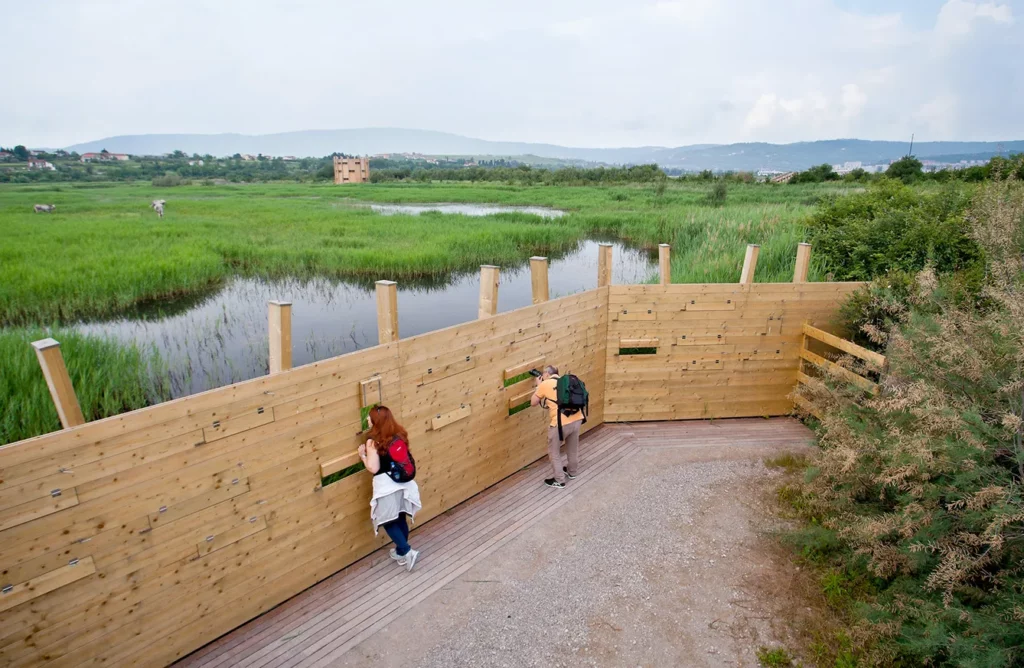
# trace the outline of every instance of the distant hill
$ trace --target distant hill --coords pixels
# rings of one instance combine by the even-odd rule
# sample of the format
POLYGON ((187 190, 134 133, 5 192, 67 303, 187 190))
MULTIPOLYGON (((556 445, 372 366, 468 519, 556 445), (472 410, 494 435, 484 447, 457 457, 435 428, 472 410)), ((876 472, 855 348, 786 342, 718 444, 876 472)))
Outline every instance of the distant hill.
MULTIPOLYGON (((854 160, 869 164, 885 163, 907 153, 907 142, 843 139, 786 144, 742 143, 723 145, 706 144, 676 147, 580 148, 538 143, 489 141, 436 131, 389 128, 365 128, 338 130, 312 130, 263 135, 221 134, 167 134, 116 136, 66 147, 68 151, 93 152, 102 150, 137 155, 158 155, 174 151, 225 156, 241 153, 272 155, 321 156, 337 151, 351 154, 418 153, 429 155, 513 156, 530 155, 551 159, 612 164, 635 164, 656 163, 663 167, 693 170, 755 170, 760 169, 797 170, 824 163, 836 164, 854 160)), ((914 145, 914 154, 923 160, 938 156, 978 156, 980 160, 1003 152, 1024 152, 1024 140, 1000 142, 922 142, 914 145)))

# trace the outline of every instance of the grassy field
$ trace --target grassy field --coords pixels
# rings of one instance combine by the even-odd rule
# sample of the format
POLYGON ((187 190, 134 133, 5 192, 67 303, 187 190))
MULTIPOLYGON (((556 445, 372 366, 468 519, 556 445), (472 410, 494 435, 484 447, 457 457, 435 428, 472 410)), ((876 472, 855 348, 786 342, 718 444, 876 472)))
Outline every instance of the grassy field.
MULTIPOLYGON (((790 281, 797 242, 804 238, 804 221, 818 199, 838 190, 828 186, 731 185, 724 207, 707 204, 708 185, 670 183, 661 195, 652 184, 605 187, 530 187, 494 184, 369 184, 352 186, 276 184, 155 188, 149 185, 94 184, 46 186, 0 185, 0 403, 5 409, 0 431, 0 444, 60 428, 29 341, 47 335, 39 327, 57 327, 84 318, 114 315, 150 301, 204 292, 235 275, 302 278, 316 275, 404 280, 474 269, 484 263, 506 265, 523 262, 531 255, 557 253, 590 236, 616 237, 650 249, 663 241, 673 245, 673 279, 677 282, 737 282, 746 244, 761 243, 757 281, 790 281), (440 214, 381 216, 366 208, 366 202, 412 203, 447 202, 550 206, 570 212, 556 221, 512 212, 481 218, 440 214), (160 220, 147 204, 157 198, 168 200, 166 217, 160 220), (56 214, 34 214, 34 203, 55 203, 56 214)), ((156 354, 109 340, 61 331, 52 333, 61 343, 87 419, 97 419, 168 398, 156 354)), ((813 265, 812 278, 824 277, 825 268, 813 265)))
POLYGON ((738 281, 745 243, 762 243, 757 281, 788 280, 796 245, 803 237, 802 221, 815 199, 830 191, 821 186, 732 185, 724 207, 705 205, 707 188, 691 185, 671 185, 660 198, 652 186, 594 187, 523 187, 487 184, 444 184, 191 186, 161 189, 146 185, 108 186, 0 186, 0 324, 9 326, 61 322, 122 312, 135 304, 204 291, 233 275, 354 277, 404 279, 472 269, 482 263, 505 264, 568 247, 587 235, 612 235, 643 246, 672 243, 675 282, 738 281), (483 218, 439 214, 381 217, 357 202, 472 202, 552 206, 572 212, 557 221, 511 212, 483 218), (154 198, 168 199, 166 218, 159 219, 147 204, 154 198), (56 203, 56 214, 33 214, 33 203, 56 203))

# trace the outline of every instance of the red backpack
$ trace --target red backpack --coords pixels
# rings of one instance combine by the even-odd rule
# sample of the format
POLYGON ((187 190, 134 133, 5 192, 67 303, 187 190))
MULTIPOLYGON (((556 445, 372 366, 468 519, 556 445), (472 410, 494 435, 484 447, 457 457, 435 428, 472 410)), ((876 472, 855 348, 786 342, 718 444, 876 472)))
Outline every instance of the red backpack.
POLYGON ((396 482, 401 483, 412 481, 415 477, 416 470, 415 461, 410 451, 407 443, 403 439, 394 438, 388 446, 388 456, 390 460, 388 470, 384 471, 390 478, 396 482))

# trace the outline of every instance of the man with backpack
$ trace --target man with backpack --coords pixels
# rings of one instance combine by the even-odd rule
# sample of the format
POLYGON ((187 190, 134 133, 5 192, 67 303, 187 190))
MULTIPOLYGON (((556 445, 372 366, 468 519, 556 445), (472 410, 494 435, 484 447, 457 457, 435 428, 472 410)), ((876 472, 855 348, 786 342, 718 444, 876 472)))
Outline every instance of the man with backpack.
POLYGON ((537 389, 531 399, 531 406, 541 405, 548 409, 550 417, 548 432, 548 453, 554 476, 545 480, 546 485, 556 488, 564 488, 566 476, 570 479, 575 479, 578 474, 578 449, 580 428, 586 421, 588 409, 588 393, 582 381, 572 374, 560 376, 556 367, 547 365, 537 379, 537 389), (564 440, 569 466, 563 466, 559 448, 564 440))

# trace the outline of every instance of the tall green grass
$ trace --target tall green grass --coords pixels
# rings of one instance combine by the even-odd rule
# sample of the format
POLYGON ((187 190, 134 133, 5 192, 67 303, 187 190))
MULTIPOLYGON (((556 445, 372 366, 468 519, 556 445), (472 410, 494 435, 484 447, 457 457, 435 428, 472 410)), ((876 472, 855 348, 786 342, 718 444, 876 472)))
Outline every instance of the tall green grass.
POLYGON ((314 276, 408 279, 471 270, 483 263, 512 264, 535 254, 554 254, 591 235, 610 235, 650 248, 661 242, 673 243, 674 281, 738 281, 745 243, 763 244, 757 280, 785 280, 812 204, 832 187, 819 186, 734 185, 723 207, 706 205, 708 185, 672 184, 660 196, 652 186, 586 187, 514 186, 495 184, 365 184, 357 186, 266 184, 238 186, 182 186, 169 193, 146 184, 88 188, 66 185, 48 187, 3 186, 0 196, 0 325, 60 322, 119 313, 145 302, 207 291, 233 275, 300 278, 314 276), (359 202, 470 202, 553 206, 571 213, 555 221, 516 212, 480 218, 441 214, 380 216, 359 202), (168 198, 166 217, 160 220, 147 204, 154 198, 168 198), (56 214, 33 214, 32 204, 43 200, 57 204, 56 214))
POLYGON ((46 331, 39 329, 0 329, 0 407, 0 445, 60 429, 60 423, 31 342, 51 336, 59 340, 71 380, 78 397, 85 419, 89 421, 117 414, 169 399, 171 389, 160 379, 166 377, 157 353, 112 340, 84 335, 71 330, 46 331))

